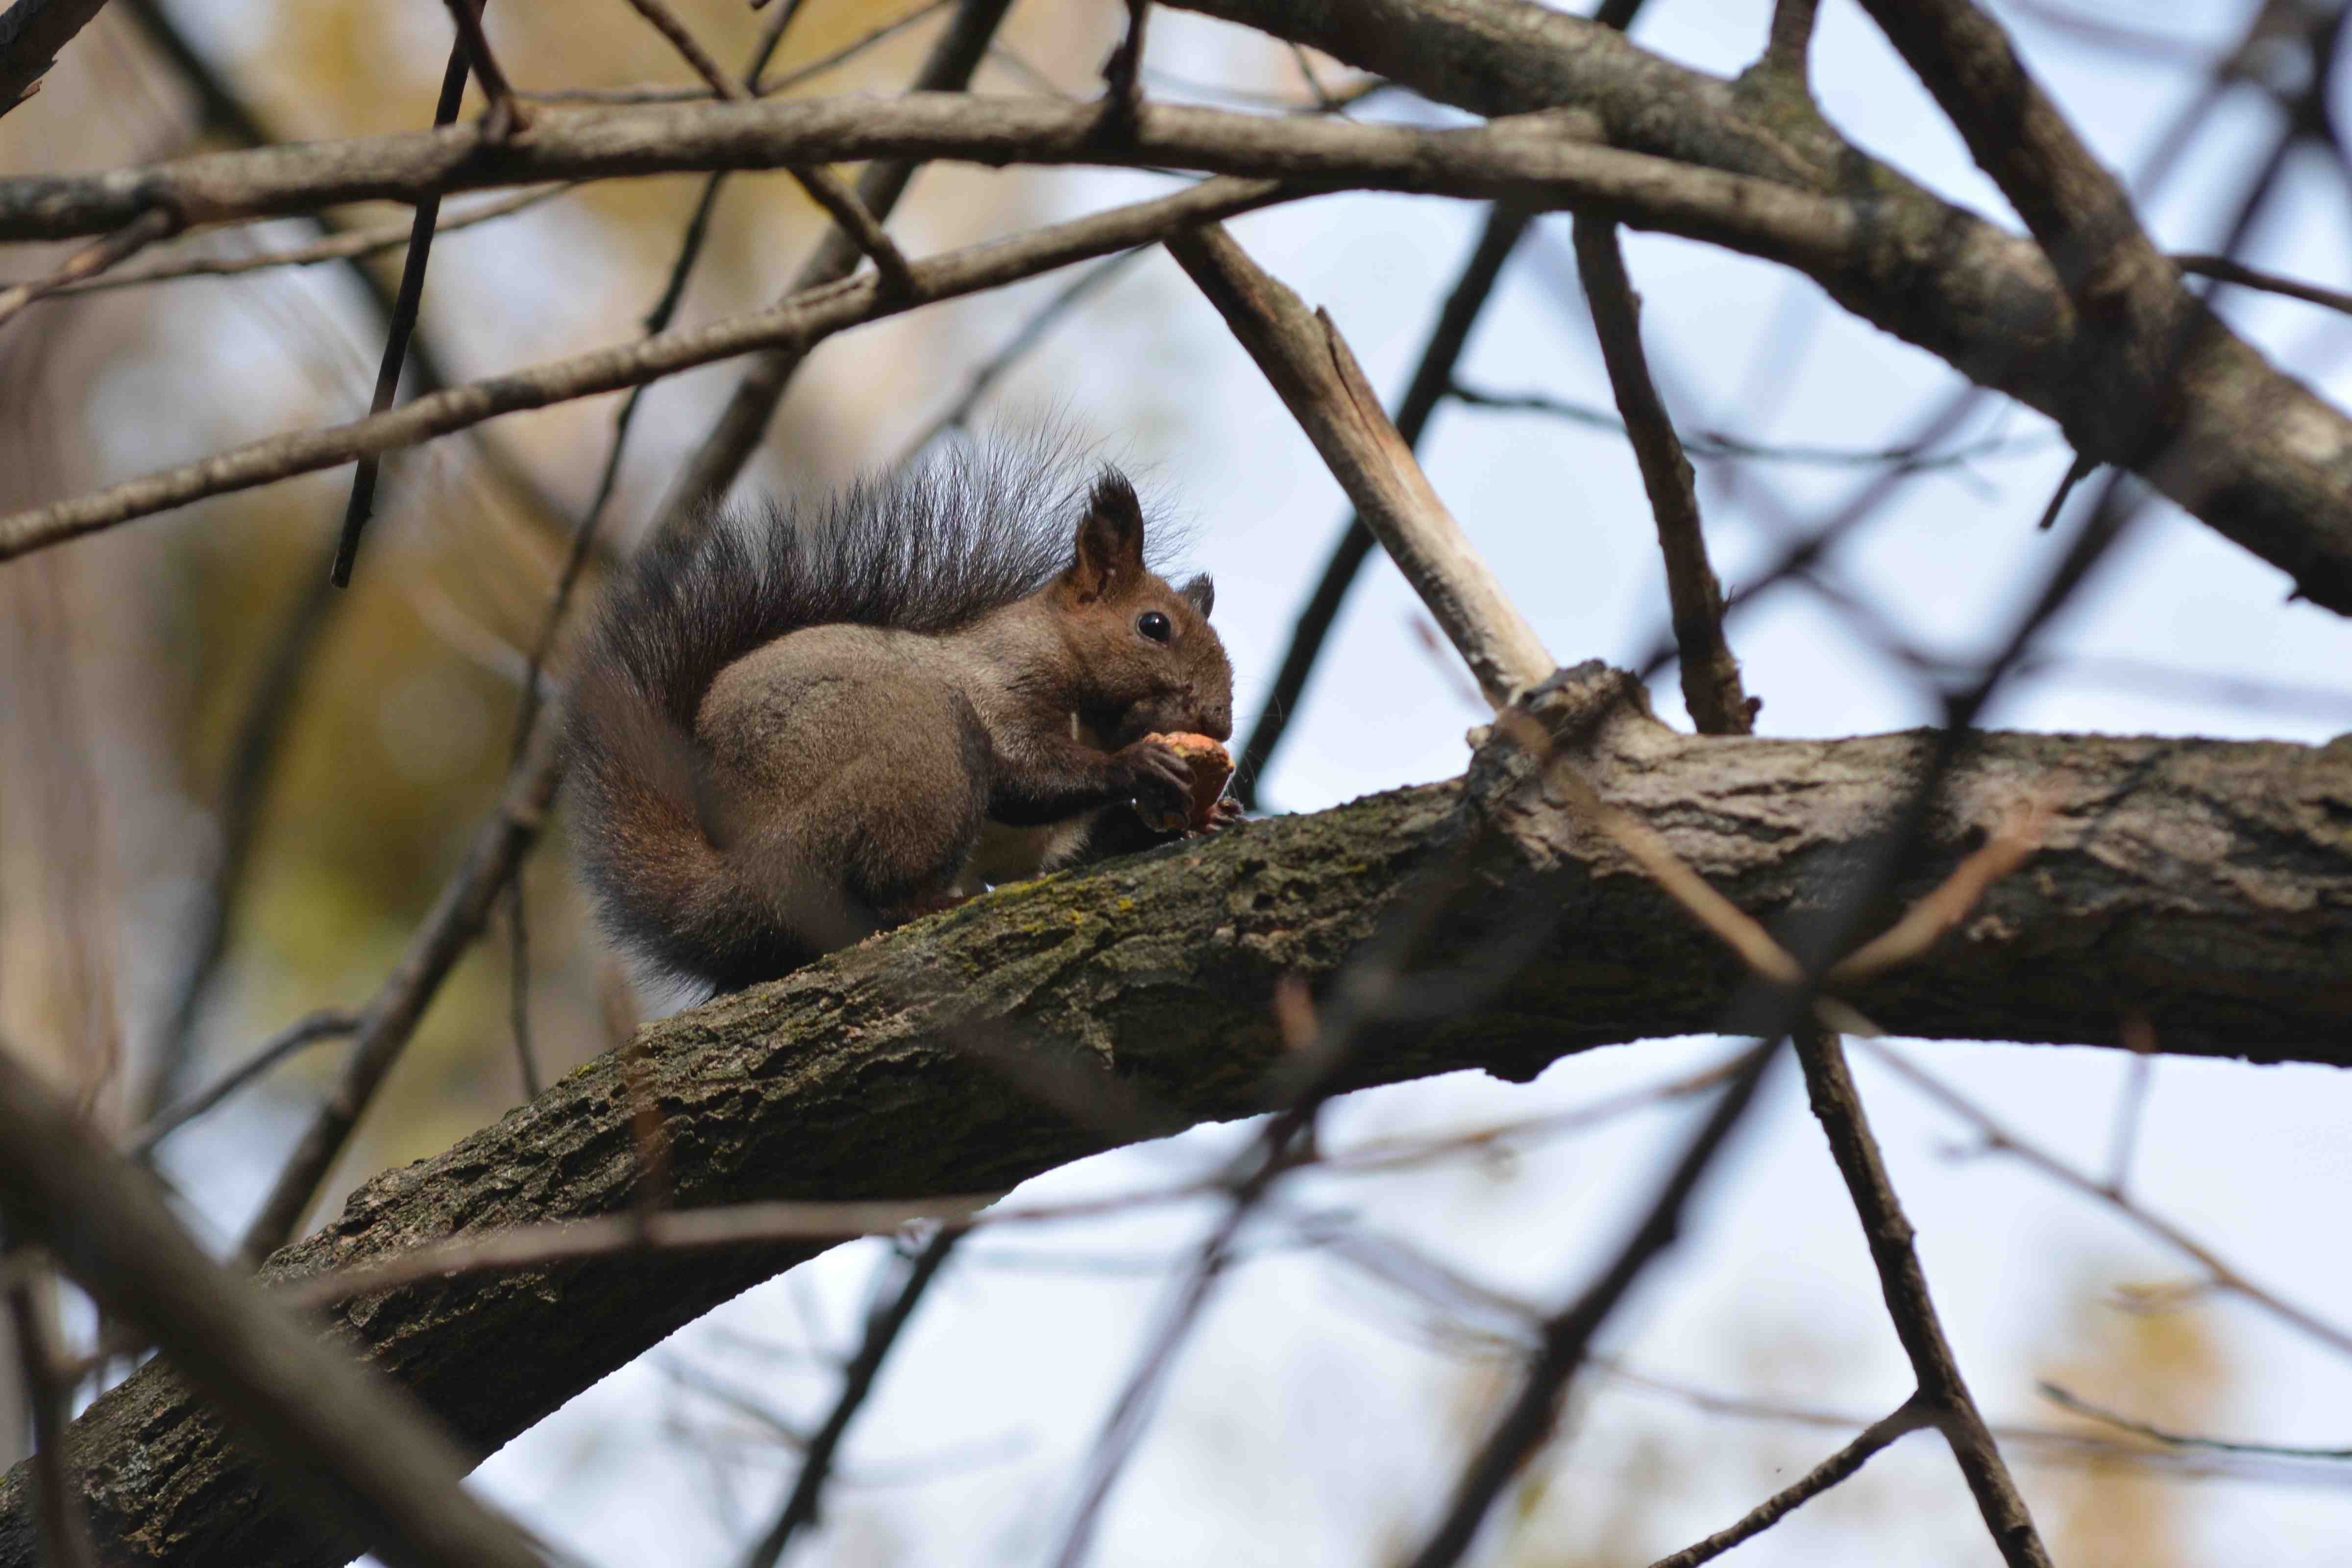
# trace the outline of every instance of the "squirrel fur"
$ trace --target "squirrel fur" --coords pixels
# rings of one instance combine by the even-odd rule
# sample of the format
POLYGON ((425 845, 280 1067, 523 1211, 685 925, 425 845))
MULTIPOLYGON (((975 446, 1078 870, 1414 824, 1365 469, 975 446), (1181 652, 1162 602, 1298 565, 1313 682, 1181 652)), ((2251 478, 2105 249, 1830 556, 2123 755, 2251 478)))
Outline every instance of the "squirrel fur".
POLYGON ((581 661, 570 729, 580 863, 610 931, 670 978, 725 991, 766 979, 992 882, 1163 841, 1133 808, 1139 799, 1157 816, 1190 805, 1190 771, 1153 733, 1231 734, 1231 666, 1208 617, 1214 593, 1205 575, 1174 587, 1146 563, 1146 523, 1133 487, 1114 468, 1086 476, 1049 451, 963 448, 904 473, 856 484, 809 515, 770 508, 718 516, 706 529, 651 542, 610 599, 581 661))

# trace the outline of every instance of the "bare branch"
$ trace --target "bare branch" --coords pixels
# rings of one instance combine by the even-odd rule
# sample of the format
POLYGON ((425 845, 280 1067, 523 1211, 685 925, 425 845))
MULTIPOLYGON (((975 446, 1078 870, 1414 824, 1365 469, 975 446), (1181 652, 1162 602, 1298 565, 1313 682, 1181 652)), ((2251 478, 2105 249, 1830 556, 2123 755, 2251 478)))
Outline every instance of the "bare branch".
MULTIPOLYGON (((2079 447, 2103 462, 2137 464, 2151 451, 2167 455, 2147 473, 2169 497, 2233 541, 2291 574, 2305 598, 2352 614, 2352 420, 2272 366, 2211 317, 2190 307, 2185 358, 2168 327, 2150 337, 2080 310, 2041 250, 1941 199, 1785 103, 1660 58, 1591 22, 1525 0, 1382 0, 1379 26, 1362 26, 1360 12, 1309 0, 1172 0, 1180 5, 1304 43, 1442 101, 1493 116, 1573 102, 1596 115, 1614 144, 1711 168, 1753 174, 1818 194, 1870 188, 1871 235, 1815 279, 1848 310, 1944 358, 1971 378, 2053 416, 2079 447)), ((1888 26, 1910 6, 1873 1, 1888 26)), ((2159 257, 2149 281, 2177 276, 2159 257)), ((2008 99, 1971 98, 1982 109, 2008 99)))
MULTIPOLYGON (((656 513, 649 536, 661 538, 683 527, 699 510, 721 500, 763 437, 804 353, 797 346, 781 346, 758 354, 746 367, 721 414, 683 464, 656 513)), ((969 86, 1009 6, 1010 0, 962 0, 913 84, 915 89, 959 91, 969 86)), ((861 208, 886 223, 918 167, 910 159, 889 159, 868 163, 855 191, 861 208)), ((802 292, 850 277, 862 253, 852 237, 835 227, 802 266, 791 288, 802 292)))
POLYGON ((2310 1447, 2228 1440, 2173 1431, 2107 1410, 2078 1396, 2053 1383, 2044 1380, 2036 1385, 2045 1398, 2077 1415, 2172 1447, 2206 1449, 2219 1452, 2299 1459, 2330 1461, 2352 1460, 2352 1447, 2310 1447))
POLYGON ((388 413, 322 430, 270 437, 74 500, 0 518, 0 560, 208 496, 253 487, 352 460, 357 456, 409 447, 507 414, 627 387, 756 349, 792 343, 799 353, 836 331, 928 302, 987 289, 1090 258, 1156 240, 1171 231, 1282 199, 1286 193, 1269 182, 1212 181, 1171 196, 928 260, 918 267, 916 298, 891 295, 876 283, 856 280, 796 295, 774 307, 699 326, 671 331, 423 396, 388 413))
POLYGON ((469 1461, 378 1381, 264 1302, 247 1284, 205 1257, 177 1226, 144 1181, 79 1124, 70 1110, 0 1046, 0 1193, 15 1226, 29 1228, 108 1310, 138 1322, 182 1373, 328 1506, 317 1521, 404 1568, 436 1568, 450 1563, 541 1568, 541 1559, 515 1526, 472 1498, 460 1485, 469 1461))
POLYGON ((1765 1531, 1799 1506, 1855 1475, 1871 1458, 1913 1430, 1933 1424, 1934 1417, 1927 1401, 1916 1393, 1905 1404, 1865 1428, 1847 1445, 1794 1483, 1759 1505, 1731 1526, 1687 1548, 1658 1560, 1651 1568, 1697 1568, 1765 1531))
POLYGON ((1517 1397, 1496 1426, 1459 1481, 1446 1514, 1412 1561, 1412 1568, 1451 1568, 1467 1550, 1493 1501, 1554 1428, 1559 1403, 1587 1356, 1592 1338, 1652 1261, 1675 1244, 1689 1197, 1745 1115, 1766 1069, 1780 1054, 1777 1042, 1756 1047, 1688 1143, 1635 1231, 1608 1267, 1573 1304, 1546 1324, 1539 1351, 1517 1397))
POLYGON ((844 1371, 844 1386, 827 1420, 810 1441, 793 1488, 774 1524, 745 1557, 746 1568, 774 1568, 796 1531, 816 1522, 820 1498, 842 1442, 905 1324, 963 1234, 953 1228, 940 1228, 907 1267, 905 1277, 887 1304, 873 1313, 857 1353, 844 1371))
POLYGON ((1945 1436, 1997 1548, 2010 1568, 2049 1568, 2050 1561, 2023 1500, 1963 1378, 1940 1324, 1914 1244, 1914 1233, 1893 1188, 1836 1035, 1807 1028, 1797 1039, 1811 1100, 1851 1196, 1876 1269, 1890 1317, 1918 1381, 1917 1396, 1945 1436))
MULTIPOLYGON (((1350 515, 1295 626, 1271 689, 1236 757, 1235 792, 1245 806, 1255 810, 1260 805, 1258 781, 1294 719, 1310 675, 1349 591, 1376 542, 1359 516, 1350 515)), ((1486 226, 1440 311, 1412 377, 1397 407, 1394 422, 1401 437, 1416 452, 1433 413, 1451 384, 1454 368, 1508 259, 1527 231, 1533 214, 1522 207, 1499 203, 1489 210, 1486 226)))
POLYGON ((1626 272, 1613 222, 1580 215, 1574 225, 1576 255, 1607 368, 1652 507, 1664 563, 1685 703, 1699 731, 1714 735, 1750 733, 1758 704, 1745 694, 1737 661, 1724 636, 1722 591, 1709 563, 1692 472, 1670 418, 1650 376, 1639 325, 1640 301, 1626 272))
POLYGON ((81 1488, 65 1445, 71 1419, 74 1387, 66 1371, 51 1270, 32 1247, 23 1247, 0 1254, 0 1294, 5 1294, 26 1401, 31 1407, 34 1449, 31 1461, 45 1568, 101 1568, 81 1503, 81 1488))
MULTIPOLYGON (((263 270, 369 258, 405 246, 413 237, 412 222, 348 230, 307 245, 247 255, 166 255, 96 278, 68 284, 42 298, 60 299, 194 278, 237 276, 263 270)), ((570 185, 553 185, 478 204, 462 213, 442 216, 436 232, 446 235, 523 212, 570 192, 570 185)))
MULTIPOLYGON (((415 326, 438 217, 440 199, 436 194, 416 203, 398 289, 389 310, 384 346, 370 405, 370 415, 383 415, 394 401, 415 326)), ((447 58, 435 112, 435 126, 450 126, 457 117, 467 79, 469 58, 478 59, 489 74, 481 75, 486 90, 491 90, 497 68, 480 32, 479 14, 487 0, 446 0, 458 24, 458 37, 447 58)), ((362 533, 371 516, 379 479, 379 458, 373 453, 362 456, 357 464, 329 574, 333 586, 348 586, 362 533)), ((511 110, 511 95, 499 79, 493 105, 511 110)))
POLYGON ((112 235, 80 251, 47 277, 0 289, 0 326, 29 304, 104 271, 175 230, 178 223, 168 211, 159 207, 112 235))
POLYGON ((1929 1099, 1975 1126, 1993 1152, 2011 1154, 2064 1186, 2108 1205, 2144 1231, 2202 1267, 2215 1286, 2240 1296, 2289 1325, 2342 1354, 2352 1356, 2352 1332, 2264 1287, 2173 1222, 2147 1209, 2111 1185, 2097 1181, 2021 1137, 1963 1094, 1879 1042, 1865 1040, 1862 1043, 1874 1058, 1929 1099))
POLYGON ((1308 435, 1372 533, 1378 537, 1467 662, 1489 701, 1501 708, 1549 676, 1557 665, 1462 533, 1363 378, 1349 350, 1325 313, 1309 311, 1297 295, 1256 267, 1220 227, 1212 226, 1170 239, 1167 247, 1219 310, 1308 435))

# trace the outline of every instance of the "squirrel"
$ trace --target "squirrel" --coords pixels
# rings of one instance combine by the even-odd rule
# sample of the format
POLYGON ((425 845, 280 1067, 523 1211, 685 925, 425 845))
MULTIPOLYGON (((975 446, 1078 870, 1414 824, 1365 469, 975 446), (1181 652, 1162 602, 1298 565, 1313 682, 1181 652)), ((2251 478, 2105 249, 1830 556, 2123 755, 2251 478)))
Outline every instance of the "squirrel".
MULTIPOLYGON (((1145 823, 1184 819, 1192 805, 1189 767, 1156 733, 1231 734, 1232 668, 1209 618, 1214 589, 1205 574, 1174 587, 1146 563, 1146 522, 1133 486, 1114 468, 1086 479, 1066 458, 1037 447, 961 449, 888 478, 860 481, 806 516, 774 506, 717 515, 705 529, 651 542, 611 595, 581 658, 569 727, 578 859, 609 931, 671 981, 735 991, 999 882, 1183 837, 1145 823)), ((1237 812, 1221 801, 1209 830, 1237 812)))

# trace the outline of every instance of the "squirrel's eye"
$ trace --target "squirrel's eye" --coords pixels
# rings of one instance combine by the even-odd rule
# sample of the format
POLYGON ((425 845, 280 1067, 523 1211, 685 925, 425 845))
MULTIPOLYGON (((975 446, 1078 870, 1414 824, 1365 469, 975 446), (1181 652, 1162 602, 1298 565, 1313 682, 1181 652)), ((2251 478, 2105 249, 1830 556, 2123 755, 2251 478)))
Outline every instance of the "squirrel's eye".
POLYGON ((1172 636, 1172 624, 1164 613, 1154 610, 1146 612, 1138 617, 1136 627, 1140 634, 1155 642, 1167 643, 1172 636))

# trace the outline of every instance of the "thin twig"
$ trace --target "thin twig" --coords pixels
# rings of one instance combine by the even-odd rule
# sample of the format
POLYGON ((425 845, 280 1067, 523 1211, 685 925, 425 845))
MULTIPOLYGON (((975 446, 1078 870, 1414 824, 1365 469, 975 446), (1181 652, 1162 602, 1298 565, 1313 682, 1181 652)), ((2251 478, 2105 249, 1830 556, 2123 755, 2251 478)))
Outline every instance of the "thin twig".
POLYGON ((2352 1357, 2352 1333, 2262 1286, 2177 1225, 2023 1139, 1965 1095, 1880 1042, 1863 1040, 1862 1045, 1877 1060, 1934 1101, 1975 1126, 1991 1152, 2013 1155, 2062 1184, 2105 1205, 2206 1270, 2215 1286, 2238 1295, 2339 1352, 2352 1357))
MULTIPOLYGON (((383 416, 393 405, 416 321, 441 201, 437 195, 420 200, 415 208, 400 284, 390 310, 385 345, 370 405, 371 416, 383 416)), ((337 587, 348 586, 362 533, 372 516, 380 471, 379 458, 368 453, 357 464, 336 548, 330 567, 330 581, 337 587)), ((478 5, 487 0, 447 0, 452 12, 459 20, 459 37, 449 53, 435 113, 436 127, 454 124, 460 108, 468 74, 467 26, 479 34, 478 5)))
POLYGON ((2225 1453, 2323 1461, 2352 1460, 2352 1447, 2310 1447, 2229 1440, 2174 1431, 2117 1414, 2080 1398, 2054 1383, 2044 1380, 2037 1383, 2038 1391, 2047 1399, 2074 1413, 2172 1447, 2201 1449, 2225 1453))
POLYGON ((822 164, 793 165, 788 172, 833 219, 838 232, 847 236, 861 252, 874 262, 887 289, 902 297, 912 298, 918 286, 908 260, 856 192, 831 169, 822 164))
POLYGON ((1608 1266, 1573 1303, 1545 1324, 1540 1346, 1519 1391, 1458 1480, 1446 1513, 1412 1561, 1412 1568, 1451 1568, 1468 1549, 1494 1500, 1554 1428, 1559 1403, 1588 1354, 1592 1339, 1651 1262, 1675 1244, 1688 1200, 1750 1107, 1765 1071, 1780 1052, 1774 1041, 1753 1048, 1732 1083, 1727 1085, 1655 1195, 1644 1217, 1608 1266))
POLYGON ((110 236, 80 250, 47 276, 0 289, 0 325, 4 325, 28 304, 102 273, 154 242, 178 230, 178 218, 167 208, 156 207, 110 236))
POLYGON ((29 1466, 43 1568, 100 1568, 100 1561, 82 1504, 82 1486, 68 1450, 67 1435, 71 1423, 74 1384, 66 1372, 56 1305, 56 1284, 46 1260, 34 1256, 34 1248, 19 1246, 0 1256, 8 1266, 0 1290, 5 1297, 26 1402, 30 1405, 34 1440, 29 1466))
POLYGON ((845 1369, 843 1387, 831 1414, 811 1440, 793 1488, 774 1523, 745 1557, 746 1568, 773 1568, 797 1531, 817 1521, 820 1498, 846 1431, 867 1396, 898 1337, 964 1233, 942 1226, 908 1266, 905 1278, 887 1306, 873 1314, 857 1353, 845 1369))
MULTIPOLYGON (((1946 447, 1912 442, 1883 447, 1859 447, 1750 441, 1719 429, 1692 431, 1681 437, 1686 454, 1696 458, 1844 468, 1893 468, 1900 476, 1965 466, 1999 455, 2029 456, 2042 453, 2063 437, 2048 433, 1985 437, 1946 447)), ((1536 393, 1497 393, 1456 380, 1445 389, 1447 395, 1469 406, 1507 412, 1540 414, 1621 435, 1628 434, 1624 419, 1605 408, 1536 393)))
POLYGON ((948 431, 965 429, 982 400, 1010 369, 1036 347, 1063 318, 1150 252, 1141 247, 1096 263, 1035 309, 1003 346, 972 372, 961 395, 904 447, 892 468, 907 467, 948 431))
POLYGON ((457 28, 457 47, 481 85, 489 104, 483 121, 486 138, 494 143, 503 142, 530 122, 489 44, 480 20, 488 0, 444 0, 457 28))
POLYGON ((2170 259, 2184 271, 2224 282, 2317 304, 2342 312, 2352 313, 2352 294, 2332 289, 2252 268, 2223 256, 2189 253, 2173 255, 2170 259))
POLYGON ((2055 526, 2068 500, 2081 482, 2099 466, 2096 460, 2078 452, 2071 460, 2067 468, 2055 488, 2036 525, 2037 531, 2048 531, 2055 526))
POLYGON ((1106 87, 1103 119, 1104 134, 1116 137, 1132 134, 1140 118, 1143 102, 1142 65, 1150 0, 1126 0, 1128 20, 1123 37, 1106 61, 1102 72, 1106 87))
MULTIPOLYGON (((755 95, 763 97, 795 88, 835 69, 954 4, 956 0, 924 0, 906 13, 877 26, 851 42, 774 79, 761 80, 756 74, 751 79, 755 95)), ((787 13, 782 19, 788 23, 791 16, 787 13)))
POLYGON ((2147 1016, 2136 1013, 2126 1016, 2119 1031, 2123 1043, 2134 1053, 2117 1103, 2110 1137, 2105 1190, 2120 1197, 2126 1188, 2160 1042, 2147 1016))
MULTIPOLYGON (((1744 693, 1738 665, 1723 634, 1723 592, 1709 563, 1692 471, 1649 370, 1640 331, 1640 301, 1627 275, 1613 220, 1580 214, 1573 220, 1574 247, 1607 369, 1648 494, 1664 563, 1685 704, 1699 732, 1718 735, 1750 733, 1758 704, 1744 693)), ((1776 43, 1782 13, 1794 7, 1810 15, 1811 5, 1784 6, 1775 14, 1776 43)))
MULTIPOLYGON (((806 350, 787 344, 759 354, 747 365, 725 407, 685 461, 654 516, 648 537, 660 538, 688 525, 691 519, 724 496, 762 438, 806 350)), ((913 84, 917 90, 961 91, 968 87, 1008 7, 1011 0, 961 0, 913 84)), ((856 188, 861 205, 879 222, 887 221, 919 166, 912 159, 885 159, 867 164, 856 188)), ((794 278, 793 291, 800 292, 850 277, 862 253, 851 238, 835 228, 812 253, 794 278)))
POLYGON ((1864 1429, 1848 1444, 1794 1483, 1756 1507, 1731 1526, 1654 1563, 1651 1568, 1696 1568, 1764 1531, 1803 1503, 1852 1478, 1877 1453, 1910 1432, 1933 1424, 1934 1415, 1927 1401, 1916 1393, 1899 1407, 1864 1429))
POLYGON ((313 1045, 354 1034, 360 1026, 360 1016, 343 1010, 323 1010, 311 1014, 272 1037, 244 1062, 228 1071, 212 1085, 154 1116, 133 1135, 127 1145, 133 1153, 143 1158, 175 1130, 208 1111, 282 1061, 313 1045))
MULTIPOLYGON (((66 286, 41 297, 53 300, 196 278, 237 276, 268 269, 301 268, 329 261, 347 261, 382 254, 408 244, 414 229, 410 221, 350 230, 308 245, 234 256, 166 256, 66 286)), ((574 190, 572 184, 559 183, 476 205, 460 213, 442 216, 436 234, 443 236, 519 214, 574 190)), ((192 244, 210 237, 191 236, 192 244)))
MULTIPOLYGON (((2240 1478, 2342 1488, 2345 1471, 2325 1460, 2314 1465, 2287 1463, 2258 1468, 2217 1461, 2190 1450, 2170 1452, 2051 1426, 2002 1423, 1990 1428, 2003 1445, 2016 1449, 2021 1462, 2092 1467, 2108 1470, 2128 1467, 2158 1477, 2191 1479, 2240 1478)), ((1702 1413, 1747 1421, 1777 1423, 1825 1430, 1858 1431, 1869 1425, 1869 1418, 1853 1413, 1730 1394, 1638 1372, 1609 1357, 1593 1357, 1594 1370, 1619 1385, 1669 1398, 1702 1413)))
POLYGON ((750 96, 742 84, 728 75, 665 0, 626 0, 629 5, 665 37, 680 56, 717 97, 730 101, 741 101, 750 96))
MULTIPOLYGON (((906 258, 850 188, 826 166, 814 164, 792 166, 788 172, 875 264, 888 286, 900 293, 911 292, 913 282, 906 258)), ((628 0, 670 43, 719 100, 738 103, 749 101, 752 95, 747 84, 726 74, 664 0, 628 0)), ((764 61, 746 74, 755 83, 764 61)))
POLYGON ((2009 1568, 2049 1568, 2050 1561, 2029 1511, 1963 1377, 1942 1327, 1914 1245, 1914 1233, 1891 1182, 1836 1035, 1806 1027, 1796 1039, 1811 1101, 1847 1188, 1876 1268, 1888 1312, 1917 1380, 1917 1394, 1943 1432, 1996 1546, 2009 1568))

